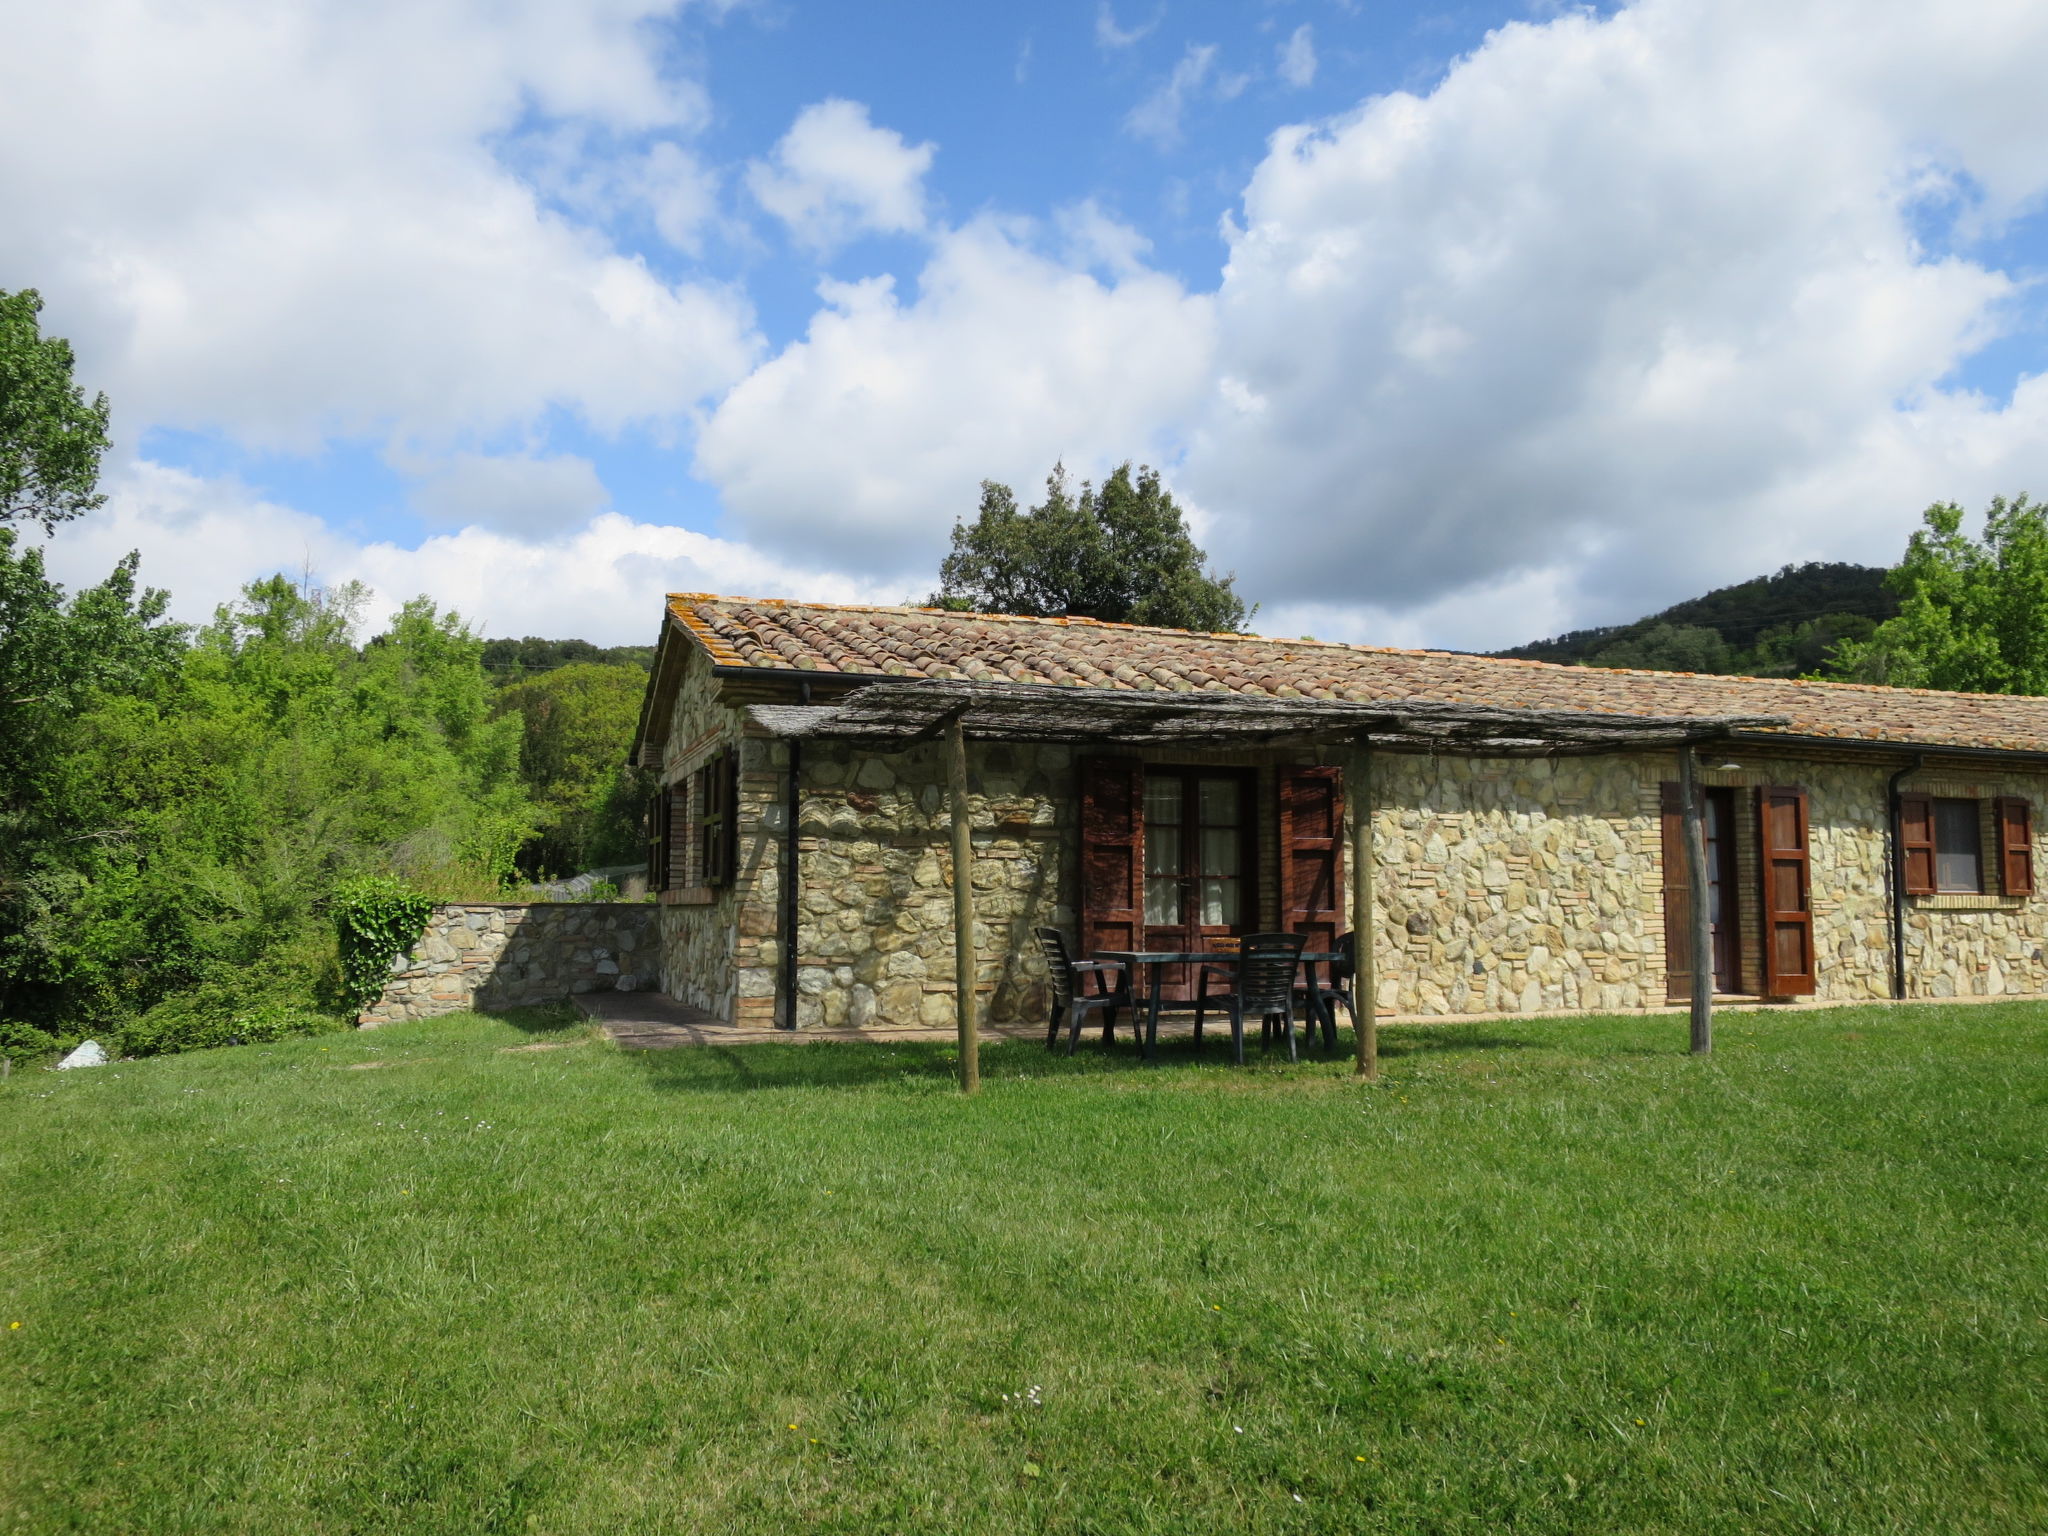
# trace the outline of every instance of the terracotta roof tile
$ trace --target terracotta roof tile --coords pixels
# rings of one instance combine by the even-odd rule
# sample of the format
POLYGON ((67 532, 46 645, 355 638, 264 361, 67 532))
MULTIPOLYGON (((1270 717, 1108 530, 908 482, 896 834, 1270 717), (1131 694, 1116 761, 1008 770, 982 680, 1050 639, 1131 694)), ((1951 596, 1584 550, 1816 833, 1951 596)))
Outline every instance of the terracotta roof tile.
POLYGON ((928 608, 856 606, 674 593, 668 600, 671 616, 722 666, 866 676, 960 678, 1119 689, 1236 692, 1255 695, 1379 701, 1413 699, 1613 714, 1786 716, 1792 735, 2048 753, 2048 699, 1887 688, 1869 685, 1588 668, 1459 654, 1129 626, 1081 618, 1037 618, 958 613, 928 608))

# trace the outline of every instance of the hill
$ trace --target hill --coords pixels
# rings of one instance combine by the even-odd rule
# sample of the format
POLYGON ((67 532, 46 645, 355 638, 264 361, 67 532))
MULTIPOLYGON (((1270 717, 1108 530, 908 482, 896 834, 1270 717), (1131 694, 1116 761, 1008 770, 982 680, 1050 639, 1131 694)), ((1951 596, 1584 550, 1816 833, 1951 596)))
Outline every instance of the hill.
POLYGON ((1578 630, 1491 654, 1567 664, 1779 676, 1802 676, 1820 669, 1837 641, 1866 637, 1875 624, 1897 613, 1897 599, 1884 587, 1885 569, 1842 562, 1810 562, 1712 591, 1629 623, 1578 630))
POLYGON ((650 670, 655 647, 646 645, 603 648, 582 639, 551 640, 528 636, 521 639, 500 638, 485 642, 481 664, 499 685, 572 664, 589 663, 637 667, 643 672, 650 670))

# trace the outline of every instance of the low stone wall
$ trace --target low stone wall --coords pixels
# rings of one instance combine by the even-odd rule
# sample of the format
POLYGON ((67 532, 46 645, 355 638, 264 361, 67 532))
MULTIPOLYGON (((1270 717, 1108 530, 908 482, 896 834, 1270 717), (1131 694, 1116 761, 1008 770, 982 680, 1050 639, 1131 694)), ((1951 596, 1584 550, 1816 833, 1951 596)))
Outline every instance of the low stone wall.
POLYGON ((641 903, 454 904, 436 907, 412 952, 396 959, 382 996, 358 1018, 363 1028, 479 1008, 505 1008, 560 1001, 573 994, 604 990, 633 991, 657 987, 656 907, 641 903))

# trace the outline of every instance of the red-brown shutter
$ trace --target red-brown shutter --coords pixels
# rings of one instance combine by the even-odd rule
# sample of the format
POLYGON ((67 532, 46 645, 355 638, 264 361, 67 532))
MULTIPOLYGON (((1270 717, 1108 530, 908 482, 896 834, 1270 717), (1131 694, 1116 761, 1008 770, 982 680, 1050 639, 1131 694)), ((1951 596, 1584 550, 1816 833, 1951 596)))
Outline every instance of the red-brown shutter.
POLYGON ((1936 859, 1933 796, 1922 793, 1904 793, 1899 796, 1899 837, 1902 867, 1902 890, 1906 895, 1930 895, 1936 891, 1936 859))
POLYGON ((1341 769, 1334 766, 1282 766, 1277 775, 1280 855, 1281 930, 1309 935, 1308 950, 1332 951, 1344 929, 1343 870, 1344 808, 1341 769))
POLYGON ((1767 785, 1758 791, 1759 850, 1762 881, 1764 992, 1770 996, 1810 995, 1816 991, 1815 957, 1811 910, 1808 802, 1804 789, 1767 785))
POLYGON ((1690 887, 1685 854, 1685 835, 1681 786, 1672 780, 1660 783, 1660 797, 1663 912, 1667 966, 1667 1000, 1689 999, 1692 981, 1691 956, 1690 887))
POLYGON ((670 786, 664 792, 663 842, 664 846, 664 889, 683 889, 694 883, 690 866, 692 848, 689 781, 685 779, 670 786))
POLYGON ((1080 760, 1080 928, 1078 946, 1081 956, 1109 950, 1143 950, 1143 765, 1134 758, 1090 756, 1080 760))
POLYGON ((1995 802, 1995 809, 2002 891, 2006 896, 2024 896, 2034 894, 2032 854, 2033 839, 2030 801, 2019 797, 1999 797, 1995 802))
POLYGON ((737 864, 737 750, 729 748, 700 770, 697 810, 700 878, 704 885, 717 886, 731 884, 737 864))

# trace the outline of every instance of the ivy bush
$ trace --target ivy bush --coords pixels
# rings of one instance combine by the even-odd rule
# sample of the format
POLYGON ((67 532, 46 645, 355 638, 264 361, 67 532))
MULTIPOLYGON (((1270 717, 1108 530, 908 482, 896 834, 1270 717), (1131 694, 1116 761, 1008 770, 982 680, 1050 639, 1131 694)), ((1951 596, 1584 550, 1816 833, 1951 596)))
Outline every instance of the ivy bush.
POLYGON ((331 906, 339 943, 343 996, 351 1012, 358 1014, 381 996, 395 959, 409 951, 422 933, 436 901, 389 875, 373 875, 347 881, 336 889, 331 906))

